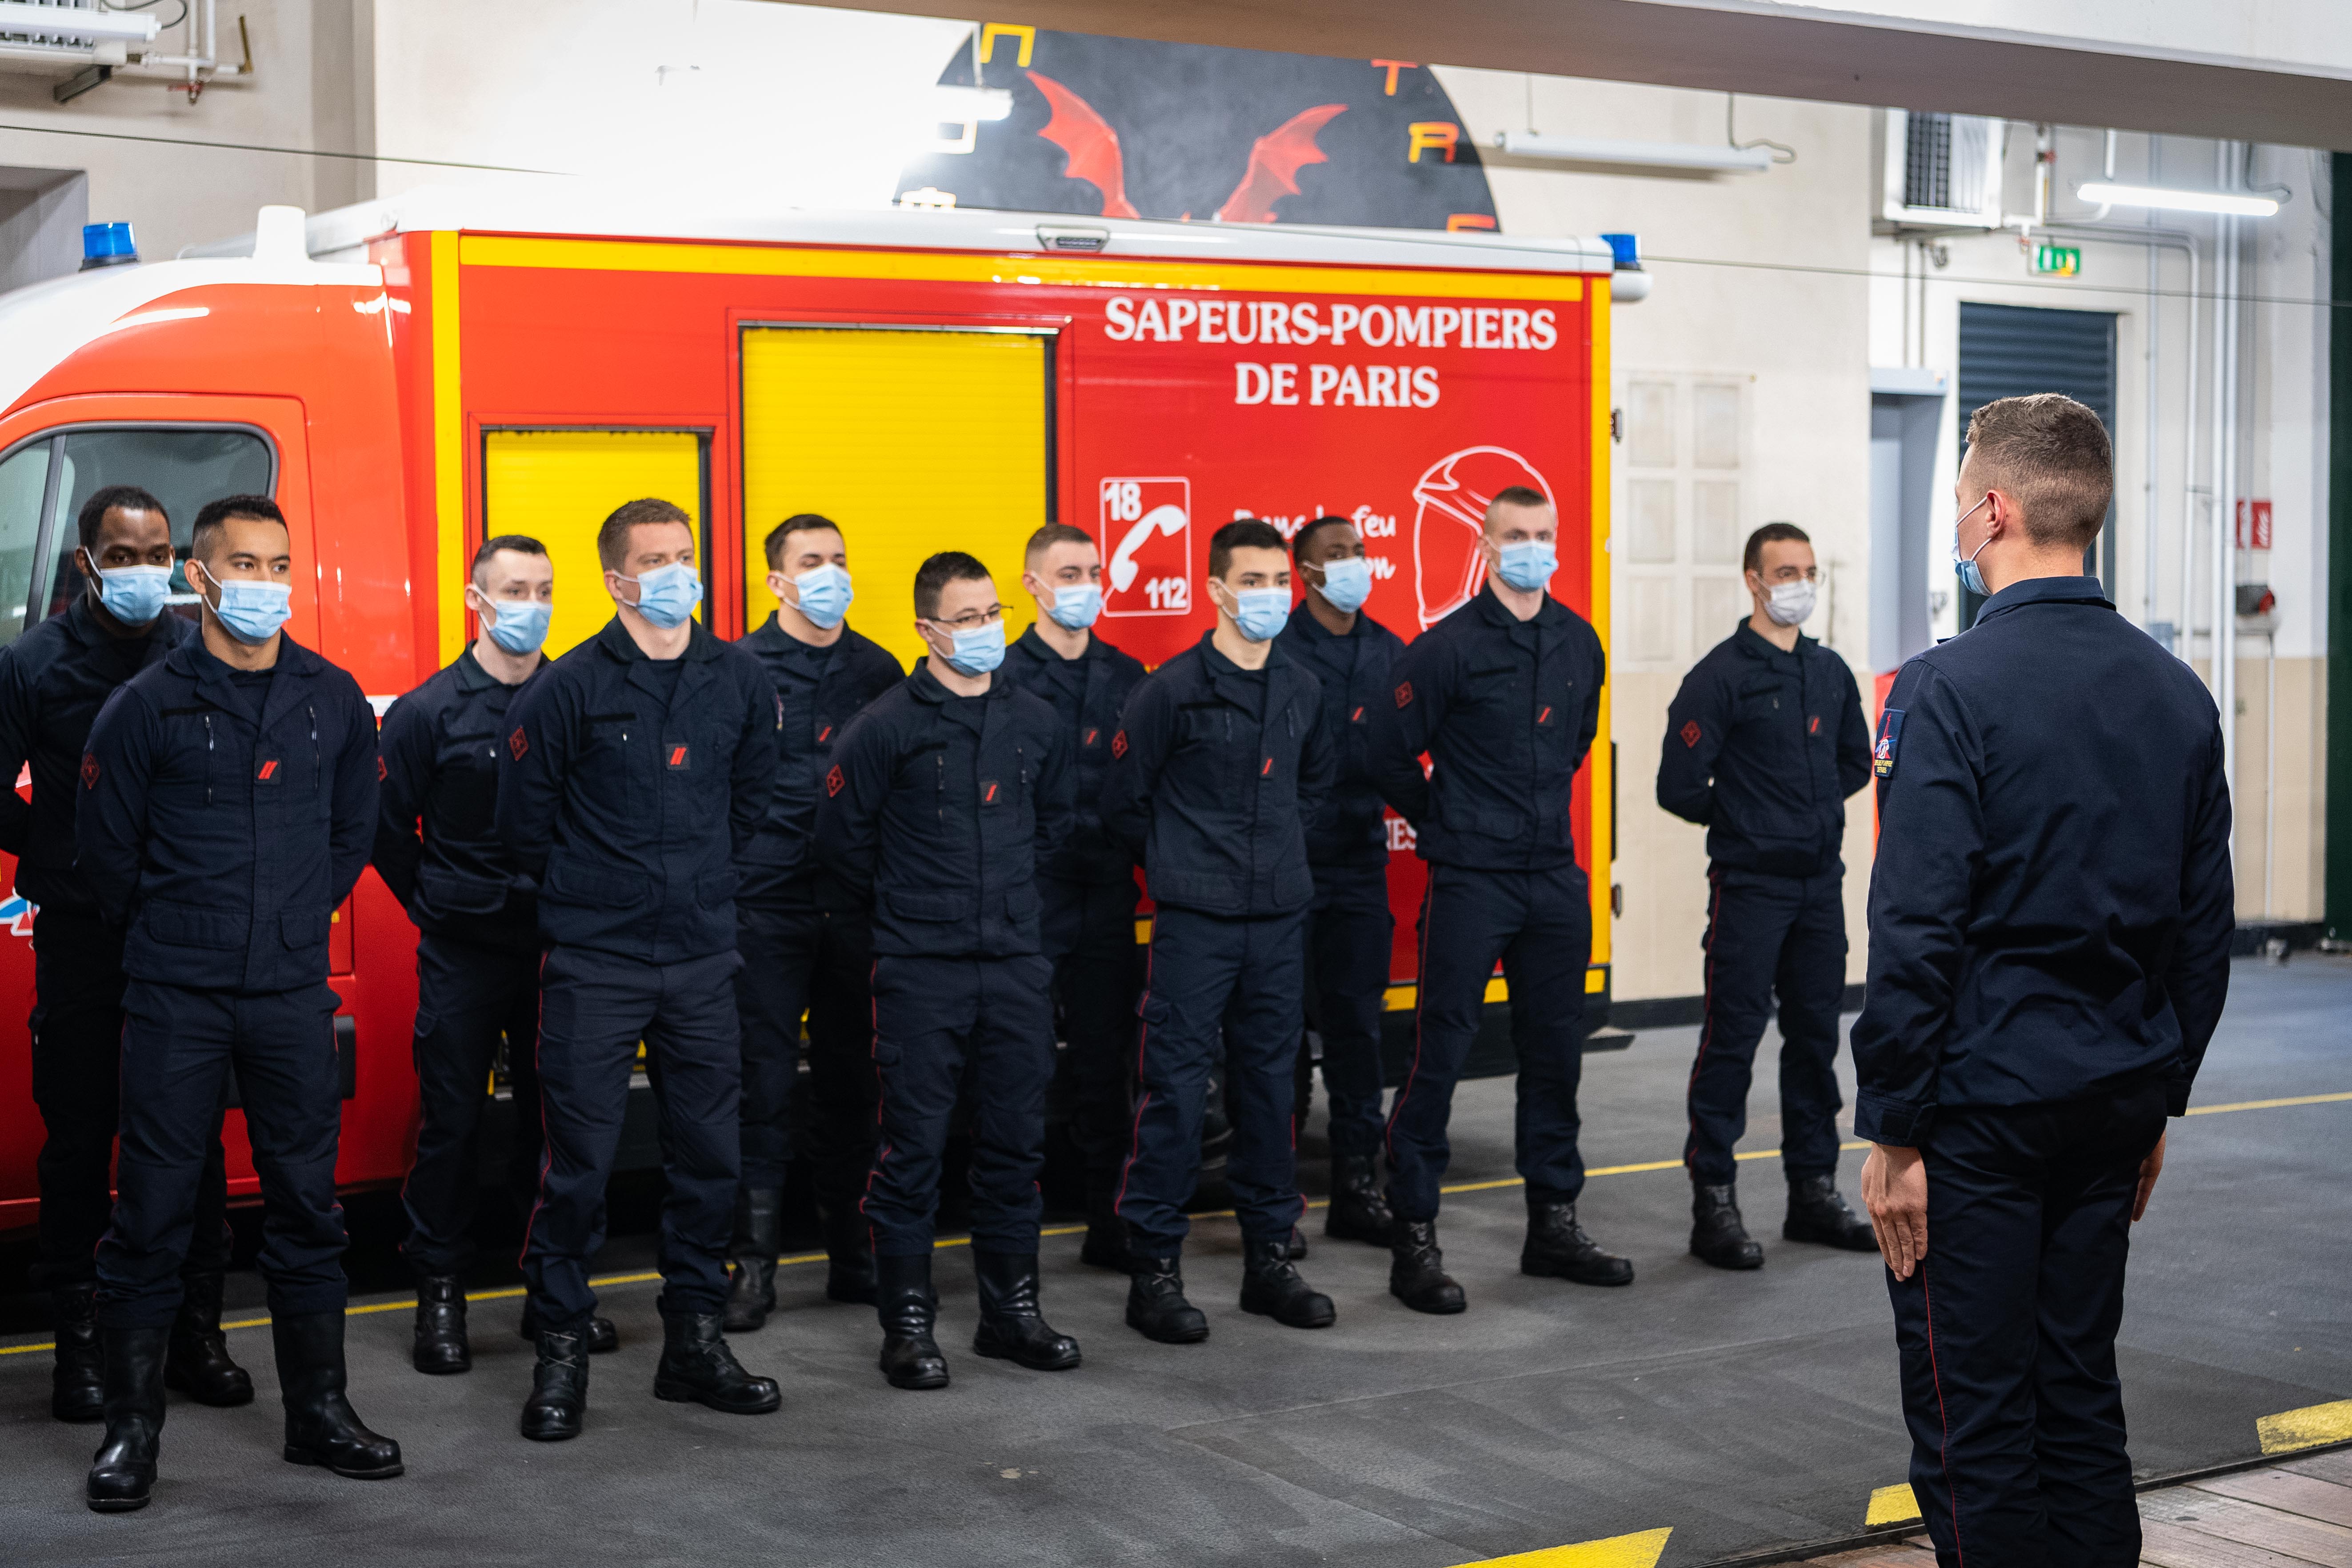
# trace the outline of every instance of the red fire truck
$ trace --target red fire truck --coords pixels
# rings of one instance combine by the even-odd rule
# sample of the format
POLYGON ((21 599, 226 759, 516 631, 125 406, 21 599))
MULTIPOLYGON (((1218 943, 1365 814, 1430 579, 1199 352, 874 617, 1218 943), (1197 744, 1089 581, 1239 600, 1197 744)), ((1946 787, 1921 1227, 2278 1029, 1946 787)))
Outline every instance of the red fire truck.
MULTIPOLYGON (((1534 485, 1556 500, 1564 534, 1554 591, 1608 633, 1608 347, 1613 253, 1601 242, 1081 219, 972 211, 689 215, 578 196, 555 201, 431 189, 313 217, 267 208, 253 238, 180 259, 95 268, 0 300, 0 643, 71 602, 75 513, 98 487, 137 482, 163 498, 182 540, 203 501, 230 492, 274 493, 292 525, 297 568, 291 635, 353 672, 380 709, 457 654, 471 633, 460 590, 470 550, 488 533, 527 531, 549 544, 559 586, 551 653, 586 637, 610 615, 593 555, 596 524, 620 500, 657 494, 685 505, 700 528, 708 616, 720 636, 741 636, 770 610, 757 543, 776 520, 808 510, 841 520, 852 544, 858 626, 911 661, 913 567, 938 548, 969 549, 1013 584, 1026 534, 1055 518, 1095 531, 1108 566, 1102 633, 1150 663, 1193 642, 1213 616, 1200 592, 1210 533, 1231 518, 1353 517, 1368 540, 1376 581, 1368 612, 1408 637, 1461 605, 1480 584, 1475 537, 1486 499, 1507 484, 1534 485)), ((351 1186, 398 1180, 413 1144, 413 929, 373 872, 337 917, 331 951, 347 1095, 339 1178, 351 1186)), ((30 906, 0 905, 0 1229, 31 1223, 41 1131, 29 1094, 30 906)), ((1601 733, 1575 795, 1575 835, 1594 887, 1592 999, 1609 993, 1609 718, 1604 694, 1601 733)), ((1423 882, 1407 828, 1391 822, 1399 931, 1391 1007, 1411 1006, 1412 921, 1423 882)), ((256 1190, 236 1113, 230 1117, 232 1193, 256 1190)))

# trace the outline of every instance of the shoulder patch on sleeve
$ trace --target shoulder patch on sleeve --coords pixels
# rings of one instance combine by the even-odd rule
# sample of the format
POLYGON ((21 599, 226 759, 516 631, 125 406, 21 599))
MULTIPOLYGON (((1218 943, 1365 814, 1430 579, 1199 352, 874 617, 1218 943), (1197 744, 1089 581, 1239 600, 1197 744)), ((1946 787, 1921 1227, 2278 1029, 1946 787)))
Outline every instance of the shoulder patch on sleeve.
POLYGON ((1401 683, 1395 689, 1394 695, 1397 707, 1401 710, 1410 705, 1413 699, 1412 684, 1408 680, 1401 683))
POLYGON ((831 768, 826 776, 825 786, 828 797, 836 796, 845 785, 845 777, 840 765, 836 764, 831 768))
POLYGON ((1881 780, 1890 778, 1895 768, 1900 733, 1905 715, 1904 710, 1889 708, 1883 711, 1873 750, 1873 772, 1881 780))
POLYGON ((388 766, 383 756, 379 755, 377 759, 377 768, 379 782, 383 783, 388 781, 388 766))
POLYGON ((508 748, 513 760, 520 762, 527 754, 530 745, 525 730, 518 724, 508 739, 508 748))
POLYGON ((1110 748, 1114 758, 1123 759, 1129 750, 1129 744, 1126 731, 1123 728, 1116 732, 1110 748))
POLYGON ((94 789, 100 776, 101 771, 100 765, 93 753, 86 752, 79 769, 80 779, 86 789, 94 789))
POLYGON ((1687 749, 1694 749, 1703 735, 1702 728, 1695 719, 1685 721, 1677 733, 1687 749))

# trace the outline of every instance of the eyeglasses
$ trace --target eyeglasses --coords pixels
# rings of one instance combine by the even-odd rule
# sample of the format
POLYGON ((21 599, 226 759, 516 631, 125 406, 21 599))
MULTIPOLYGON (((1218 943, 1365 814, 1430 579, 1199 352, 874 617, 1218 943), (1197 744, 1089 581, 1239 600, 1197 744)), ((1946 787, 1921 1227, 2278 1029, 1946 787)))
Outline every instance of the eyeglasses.
POLYGON ((1006 606, 1000 603, 985 608, 968 611, 951 619, 929 616, 930 624, 952 631, 969 631, 1003 619, 1006 606))

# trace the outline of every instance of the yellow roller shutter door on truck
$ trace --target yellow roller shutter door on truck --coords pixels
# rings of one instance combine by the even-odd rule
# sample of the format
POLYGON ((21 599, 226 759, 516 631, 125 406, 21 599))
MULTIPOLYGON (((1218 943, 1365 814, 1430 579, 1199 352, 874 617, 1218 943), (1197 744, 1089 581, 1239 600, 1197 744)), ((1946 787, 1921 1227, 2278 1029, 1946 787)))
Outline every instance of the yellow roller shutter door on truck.
POLYGON ((1019 588, 1023 546, 1047 516, 1047 349, 1045 338, 1026 332, 751 327, 742 335, 746 626, 759 625, 776 605, 765 582, 764 539, 774 525, 794 513, 818 512, 844 529, 856 592, 850 623, 908 665, 922 652, 913 628, 912 579, 926 556, 950 548, 974 554, 987 566, 1008 609, 1006 635, 1014 638, 1034 616, 1019 588))

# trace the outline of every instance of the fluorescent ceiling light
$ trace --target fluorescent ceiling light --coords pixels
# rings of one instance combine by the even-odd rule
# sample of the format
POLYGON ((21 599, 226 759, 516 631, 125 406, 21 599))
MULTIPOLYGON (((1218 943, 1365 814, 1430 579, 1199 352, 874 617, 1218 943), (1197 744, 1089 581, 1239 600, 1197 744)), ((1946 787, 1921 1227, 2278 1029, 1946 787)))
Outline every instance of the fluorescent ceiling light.
POLYGON ((2077 187, 2080 199, 2107 205, 2248 216, 2269 216, 2276 214, 2279 204, 2272 199, 2202 191, 2179 190, 2093 182, 2077 187))
POLYGON ((157 37, 161 22, 149 12, 127 10, 111 11, 65 5, 36 5, 13 0, 0 4, 0 32, 53 37, 60 36, 151 42, 157 37))
POLYGON ((1551 135, 1507 130, 1496 136, 1495 144, 1506 153, 1516 156, 1591 163, 1650 166, 1708 172, 1762 172, 1769 167, 1773 159, 1769 149, 1761 146, 1745 149, 1721 144, 1664 142, 1551 135))

